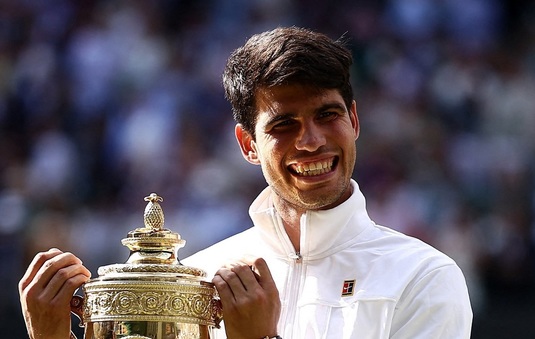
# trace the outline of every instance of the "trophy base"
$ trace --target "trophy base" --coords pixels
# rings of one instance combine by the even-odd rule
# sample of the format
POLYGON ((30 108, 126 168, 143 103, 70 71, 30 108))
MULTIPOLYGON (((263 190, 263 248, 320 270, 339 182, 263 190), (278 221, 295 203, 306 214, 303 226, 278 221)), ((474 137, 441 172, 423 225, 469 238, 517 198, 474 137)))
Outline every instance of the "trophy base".
POLYGON ((208 326, 205 325, 191 324, 176 322, 146 321, 100 321, 98 322, 89 322, 85 324, 85 331, 84 338, 87 339, 210 339, 208 326))

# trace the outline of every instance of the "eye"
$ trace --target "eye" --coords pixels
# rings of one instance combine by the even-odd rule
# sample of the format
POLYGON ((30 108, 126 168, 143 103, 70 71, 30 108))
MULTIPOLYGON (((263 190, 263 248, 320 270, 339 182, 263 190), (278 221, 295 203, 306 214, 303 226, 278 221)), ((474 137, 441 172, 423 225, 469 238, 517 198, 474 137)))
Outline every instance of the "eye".
POLYGON ((329 121, 335 119, 337 116, 338 118, 338 113, 334 111, 323 111, 318 114, 318 119, 324 121, 329 121))
POLYGON ((292 119, 283 119, 276 122, 272 127, 273 130, 279 130, 288 128, 294 125, 295 123, 296 122, 292 119))

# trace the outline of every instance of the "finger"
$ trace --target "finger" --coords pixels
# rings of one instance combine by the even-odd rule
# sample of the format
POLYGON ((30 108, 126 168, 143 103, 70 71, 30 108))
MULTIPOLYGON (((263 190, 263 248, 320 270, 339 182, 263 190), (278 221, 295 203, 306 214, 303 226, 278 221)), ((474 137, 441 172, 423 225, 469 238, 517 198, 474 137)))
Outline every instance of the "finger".
POLYGON ((52 278, 46 287, 43 293, 43 297, 48 300, 55 299, 62 303, 69 302, 77 288, 78 288, 90 278, 91 274, 87 268, 80 264, 75 264, 59 269, 52 278))
POLYGON ((26 288, 33 280, 38 271, 39 271, 45 262, 51 258, 60 254, 64 253, 54 247, 46 252, 41 252, 36 255, 35 256, 30 264, 27 269, 25 273, 19 282, 19 293, 23 294, 22 293, 26 288))
POLYGON ((270 270, 266 262, 263 258, 257 258, 251 263, 252 269, 257 274, 257 278, 258 282, 264 289, 272 291, 278 291, 275 284, 270 270))
POLYGON ((224 306, 228 303, 226 302, 231 302, 235 301, 235 297, 230 287, 224 279, 218 274, 217 274, 213 277, 212 282, 216 289, 221 300, 223 306, 224 306))
POLYGON ((57 255, 47 260, 41 267, 35 275, 34 280, 38 286, 36 287, 45 288, 49 284, 51 279, 55 276, 57 272, 63 268, 67 267, 71 265, 82 265, 82 261, 71 253, 67 252, 57 255))
POLYGON ((241 262, 242 262, 250 266, 251 270, 260 278, 262 278, 262 276, 267 279, 271 279, 272 278, 271 273, 269 269, 267 264, 263 258, 251 256, 246 256, 242 258, 241 262))
POLYGON ((232 291, 234 295, 246 292, 246 288, 243 283, 240 277, 233 269, 234 268, 221 268, 217 273, 226 283, 232 291))
POLYGON ((251 266, 243 262, 239 262, 234 264, 230 270, 237 275, 240 280, 242 285, 246 291, 252 290, 260 286, 258 280, 257 274, 253 271, 251 266))

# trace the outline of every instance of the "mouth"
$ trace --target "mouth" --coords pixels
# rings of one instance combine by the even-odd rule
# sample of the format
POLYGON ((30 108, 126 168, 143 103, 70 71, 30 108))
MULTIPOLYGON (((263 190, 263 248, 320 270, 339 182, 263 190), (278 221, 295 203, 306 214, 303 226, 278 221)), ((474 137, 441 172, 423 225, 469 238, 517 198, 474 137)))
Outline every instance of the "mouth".
POLYGON ((290 171, 299 176, 305 177, 316 176, 322 175, 331 172, 335 168, 338 159, 335 157, 331 157, 333 158, 326 159, 319 161, 300 163, 291 164, 289 167, 290 171))

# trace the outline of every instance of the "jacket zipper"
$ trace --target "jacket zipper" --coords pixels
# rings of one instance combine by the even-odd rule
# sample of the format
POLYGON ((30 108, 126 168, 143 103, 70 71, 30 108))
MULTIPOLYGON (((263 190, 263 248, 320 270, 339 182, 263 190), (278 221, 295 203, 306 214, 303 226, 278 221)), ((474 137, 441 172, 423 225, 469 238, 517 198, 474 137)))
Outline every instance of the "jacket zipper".
MULTIPOLYGON (((280 329, 283 334, 283 337, 292 338, 298 338, 296 319, 297 307, 298 298, 300 294, 303 268, 303 259, 301 253, 295 249, 286 235, 286 241, 284 241, 284 246, 288 251, 288 257, 290 260, 289 265, 289 269, 286 287, 283 300, 286 300, 286 306, 279 320, 280 329)), ((301 225, 301 240, 304 236, 304 227, 301 225)), ((279 224, 283 230, 282 224, 279 224)), ((276 222, 280 222, 279 218, 276 222)), ((301 219, 301 224, 304 222, 301 219)))
POLYGON ((303 268, 302 261, 302 255, 298 252, 288 254, 290 259, 291 259, 289 276, 286 291, 286 296, 287 304, 286 311, 283 318, 284 320, 282 323, 285 328, 284 331, 286 337, 294 338, 298 336, 297 329, 297 325, 295 317, 296 313, 298 296, 299 296, 303 268))

